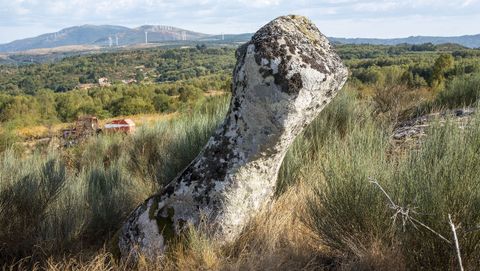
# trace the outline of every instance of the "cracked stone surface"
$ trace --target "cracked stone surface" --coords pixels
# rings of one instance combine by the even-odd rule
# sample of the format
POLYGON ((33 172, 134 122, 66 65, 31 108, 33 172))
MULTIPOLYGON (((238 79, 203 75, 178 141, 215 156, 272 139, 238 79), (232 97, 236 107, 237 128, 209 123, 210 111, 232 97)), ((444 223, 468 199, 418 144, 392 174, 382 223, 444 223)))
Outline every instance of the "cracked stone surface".
POLYGON ((151 258, 161 255, 172 238, 180 233, 189 224, 196 226, 201 222, 208 225, 210 235, 222 241, 230 241, 238 235, 253 214, 264 205, 269 203, 274 193, 279 169, 288 148, 296 137, 323 109, 342 87, 347 78, 347 70, 325 36, 306 17, 290 15, 277 18, 258 30, 249 42, 241 46, 236 52, 237 62, 233 73, 232 96, 229 110, 223 123, 215 132, 201 152, 185 169, 158 194, 151 197, 133 211, 122 228, 119 237, 119 247, 122 257, 136 257, 139 253, 151 258))

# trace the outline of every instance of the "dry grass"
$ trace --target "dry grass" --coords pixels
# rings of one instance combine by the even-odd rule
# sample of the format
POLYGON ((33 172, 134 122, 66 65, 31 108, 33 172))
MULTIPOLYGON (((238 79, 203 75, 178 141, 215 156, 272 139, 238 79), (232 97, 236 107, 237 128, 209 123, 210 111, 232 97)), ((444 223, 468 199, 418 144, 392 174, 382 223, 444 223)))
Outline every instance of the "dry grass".
POLYGON ((217 96, 226 95, 227 93, 225 91, 212 89, 204 93, 204 94, 206 97, 217 96))
POLYGON ((122 116, 100 120, 100 125, 104 125, 106 123, 115 119, 121 119, 128 118, 133 120, 137 126, 150 125, 160 121, 163 121, 170 120, 178 116, 180 114, 177 112, 173 113, 171 113, 165 114, 161 113, 147 114, 142 114, 126 116, 122 116))
POLYGON ((61 46, 50 48, 44 48, 34 49, 18 52, 13 54, 13 55, 17 54, 28 55, 45 55, 55 53, 77 52, 90 51, 98 51, 102 48, 100 46, 90 45, 69 45, 65 46, 61 46))
POLYGON ((406 270, 402 258, 394 248, 384 246, 379 242, 373 241, 357 251, 355 257, 345 258, 319 245, 318 238, 313 232, 306 227, 301 218, 306 215, 306 200, 309 196, 308 185, 301 181, 294 186, 290 188, 272 204, 260 211, 250 222, 239 237, 231 243, 222 244, 203 235, 201 230, 190 229, 184 236, 172 245, 165 256, 154 260, 143 258, 134 266, 119 262, 110 253, 103 249, 91 255, 75 255, 71 257, 57 258, 50 258, 42 264, 37 263, 32 266, 28 258, 4 267, 5 270, 38 270, 57 271, 70 270, 93 271, 128 270, 150 271, 165 270, 295 270, 406 270))
POLYGON ((301 219, 305 214, 305 201, 307 190, 301 181, 295 186, 290 188, 283 194, 270 206, 265 208, 255 216, 242 233, 234 242, 226 246, 225 250, 228 256, 234 260, 229 262, 226 269, 235 270, 294 270, 317 269, 325 263, 322 250, 314 240, 312 232, 302 223, 301 219))
POLYGON ((403 256, 395 246, 386 246, 378 240, 373 239, 369 242, 367 247, 357 250, 354 257, 347 259, 343 259, 343 264, 337 269, 340 271, 366 271, 377 270, 400 271, 407 270, 403 256))
MULTIPOLYGON (((16 131, 16 133, 19 137, 27 139, 32 138, 41 138, 53 136, 59 136, 62 129, 65 129, 74 125, 74 123, 57 123, 59 124, 48 125, 50 126, 44 125, 33 126, 18 128, 16 131)), ((113 120, 118 119, 130 118, 135 122, 136 126, 140 127, 146 125, 151 125, 157 122, 161 121, 170 120, 178 116, 180 114, 176 112, 177 113, 172 113, 164 114, 160 113, 148 114, 142 114, 126 116, 120 116, 113 118, 109 118, 100 120, 99 123, 102 126, 107 123, 113 120)))
POLYGON ((234 241, 225 245, 210 239, 197 230, 191 229, 183 236, 182 241, 178 241, 170 247, 169 251, 164 257, 151 261, 147 259, 141 259, 135 267, 120 263, 107 251, 101 250, 91 255, 75 255, 71 257, 57 258, 49 258, 46 262, 32 265, 29 258, 4 266, 4 270, 49 270, 53 271, 68 270, 96 271, 115 270, 200 270, 319 270, 332 264, 332 260, 324 255, 321 248, 314 241, 313 233, 304 226, 300 219, 304 212, 306 187, 300 184, 289 189, 271 205, 260 211, 251 221, 240 236, 234 241))
POLYGON ((395 84, 393 85, 379 86, 375 88, 375 92, 372 96, 374 104, 374 109, 379 118, 384 118, 390 122, 410 118, 412 114, 411 110, 417 108, 422 104, 432 101, 434 98, 434 92, 426 88, 412 89, 405 85, 399 84, 395 84))
POLYGON ((58 123, 60 124, 49 125, 51 126, 43 125, 33 126, 18 128, 16 129, 16 133, 19 137, 27 139, 34 138, 41 138, 56 135, 60 135, 60 131, 69 127, 72 124, 66 123, 58 123))

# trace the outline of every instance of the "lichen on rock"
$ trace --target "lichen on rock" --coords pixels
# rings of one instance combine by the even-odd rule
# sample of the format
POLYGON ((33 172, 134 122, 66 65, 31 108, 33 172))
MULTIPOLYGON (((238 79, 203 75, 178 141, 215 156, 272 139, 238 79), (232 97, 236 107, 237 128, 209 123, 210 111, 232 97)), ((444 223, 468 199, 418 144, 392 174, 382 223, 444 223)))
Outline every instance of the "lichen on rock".
POLYGON ((162 192, 148 199, 133 212, 123 226, 119 235, 119 247, 123 257, 135 257, 140 253, 148 257, 154 257, 163 253, 170 239, 182 232, 188 224, 197 225, 203 220, 208 224, 212 237, 222 241, 229 241, 238 235, 250 217, 260 208, 271 200, 275 189, 278 172, 287 150, 295 138, 327 105, 346 81, 348 71, 327 40, 309 20, 301 16, 283 16, 272 21, 257 31, 249 42, 239 47, 236 53, 237 61, 233 74, 232 97, 229 110, 223 123, 215 132, 201 152, 162 192))

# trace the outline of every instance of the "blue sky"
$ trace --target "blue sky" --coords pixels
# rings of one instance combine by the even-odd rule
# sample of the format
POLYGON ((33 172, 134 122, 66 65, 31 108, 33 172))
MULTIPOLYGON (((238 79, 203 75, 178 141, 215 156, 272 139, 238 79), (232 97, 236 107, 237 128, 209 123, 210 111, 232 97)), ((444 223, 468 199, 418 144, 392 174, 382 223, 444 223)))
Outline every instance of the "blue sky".
POLYGON ((111 24, 129 26, 137 26, 145 24, 159 24, 176 26, 200 32, 216 34, 253 32, 273 18, 287 14, 298 14, 307 16, 313 20, 325 35, 340 37, 401 37, 413 35, 437 35, 448 36, 480 33, 480 0, 315 0, 153 0, 0 0, 0 43, 37 35, 48 32, 54 32, 69 26, 87 24, 111 24))

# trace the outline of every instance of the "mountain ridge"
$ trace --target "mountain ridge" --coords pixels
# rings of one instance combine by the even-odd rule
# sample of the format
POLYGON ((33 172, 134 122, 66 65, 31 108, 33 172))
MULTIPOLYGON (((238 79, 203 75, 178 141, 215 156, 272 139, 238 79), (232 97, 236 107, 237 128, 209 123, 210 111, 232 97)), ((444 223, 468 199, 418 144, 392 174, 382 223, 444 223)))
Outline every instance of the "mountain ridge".
MULTIPOLYGON (((213 41, 236 42, 244 42, 250 39, 252 33, 212 35, 188 30, 176 27, 163 25, 144 25, 131 28, 123 26, 113 25, 101 25, 86 24, 82 25, 67 27, 57 32, 47 33, 34 37, 16 40, 8 43, 0 44, 0 52, 20 52, 35 49, 52 48, 64 46, 80 45, 111 46, 121 46, 145 43, 145 32, 147 32, 149 42, 153 43, 173 41, 197 41, 202 42, 213 41)), ((471 48, 480 48, 480 34, 475 35, 467 35, 447 37, 435 36, 413 36, 402 38, 393 38, 389 39, 379 38, 354 38, 328 37, 332 43, 348 44, 396 45, 401 44, 419 44, 430 43, 435 44, 454 43, 471 48)))
POLYGON ((440 44, 451 43, 455 43, 466 47, 473 48, 480 48, 480 33, 475 35, 466 35, 445 37, 439 36, 412 36, 401 38, 352 38, 330 37, 329 38, 332 42, 336 42, 344 44, 361 44, 384 45, 412 44, 420 44, 431 43, 436 45, 440 44))
POLYGON ((84 25, 67 27, 56 32, 43 34, 39 36, 16 40, 5 44, 0 44, 0 52, 16 52, 34 49, 49 48, 53 48, 62 46, 81 45, 113 46, 118 44, 120 46, 136 44, 145 42, 145 32, 148 32, 148 41, 153 43, 157 42, 187 40, 195 40, 207 37, 212 35, 192 31, 171 26, 153 25, 143 25, 138 27, 132 28, 114 25, 96 25, 86 24, 84 25))

